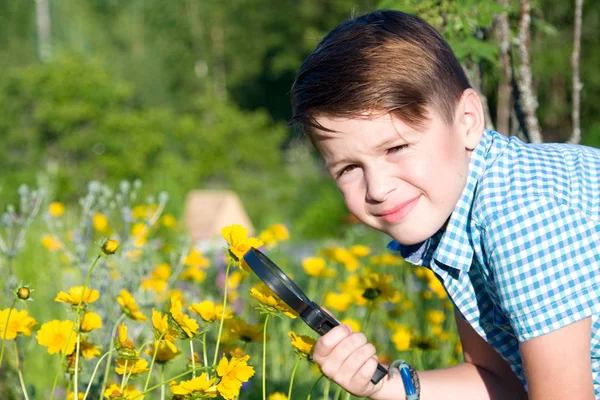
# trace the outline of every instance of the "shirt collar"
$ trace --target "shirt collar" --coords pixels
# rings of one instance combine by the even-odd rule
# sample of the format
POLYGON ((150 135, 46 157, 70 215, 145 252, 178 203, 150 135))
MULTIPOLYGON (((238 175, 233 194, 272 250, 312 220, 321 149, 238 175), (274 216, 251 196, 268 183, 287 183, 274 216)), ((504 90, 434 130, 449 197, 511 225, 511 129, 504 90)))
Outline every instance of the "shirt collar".
POLYGON ((474 252, 469 240, 470 232, 469 216, 478 181, 485 169, 485 160, 493 139, 493 132, 484 130, 481 140, 471 154, 469 165, 469 171, 466 183, 461 195, 451 215, 445 230, 439 232, 423 242, 412 245, 402 245, 393 239, 387 246, 391 251, 399 252, 406 261, 416 265, 430 265, 432 258, 436 262, 461 271, 468 271, 471 267, 474 252))

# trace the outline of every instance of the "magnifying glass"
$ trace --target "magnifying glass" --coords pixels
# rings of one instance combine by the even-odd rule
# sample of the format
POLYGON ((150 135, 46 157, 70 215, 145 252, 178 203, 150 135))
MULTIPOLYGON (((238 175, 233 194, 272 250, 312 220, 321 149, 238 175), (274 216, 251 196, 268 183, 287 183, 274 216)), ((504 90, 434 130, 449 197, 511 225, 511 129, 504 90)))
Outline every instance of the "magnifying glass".
MULTIPOLYGON (((250 248, 250 250, 244 254, 243 258, 248 265, 261 280, 283 301, 294 310, 298 313, 302 320, 311 328, 320 335, 324 335, 334 327, 339 325, 339 322, 332 317, 319 306, 310 300, 298 286, 272 261, 268 257, 258 250, 254 248, 250 248)), ((387 369, 378 363, 377 369, 371 379, 372 384, 376 384, 388 373, 387 369)))

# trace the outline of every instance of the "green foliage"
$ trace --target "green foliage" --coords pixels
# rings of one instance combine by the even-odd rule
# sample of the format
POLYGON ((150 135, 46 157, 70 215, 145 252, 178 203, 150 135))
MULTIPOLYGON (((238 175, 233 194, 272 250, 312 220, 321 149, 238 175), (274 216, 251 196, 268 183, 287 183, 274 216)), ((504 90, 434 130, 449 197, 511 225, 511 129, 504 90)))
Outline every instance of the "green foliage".
POLYGON ((482 31, 490 28, 496 15, 504 10, 501 5, 493 1, 482 2, 475 0, 442 1, 432 0, 382 0, 379 5, 380 8, 395 9, 420 16, 433 26, 446 39, 461 62, 468 60, 474 62, 485 60, 496 62, 499 49, 495 43, 483 41, 482 31))

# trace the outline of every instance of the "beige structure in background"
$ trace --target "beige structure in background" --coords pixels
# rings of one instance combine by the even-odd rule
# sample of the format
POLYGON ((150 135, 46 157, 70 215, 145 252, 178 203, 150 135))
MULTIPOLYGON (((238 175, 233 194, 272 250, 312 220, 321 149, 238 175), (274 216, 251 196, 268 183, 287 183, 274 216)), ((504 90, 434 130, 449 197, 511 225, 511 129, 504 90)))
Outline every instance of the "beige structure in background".
POLYGON ((184 223, 193 241, 198 242, 211 242, 222 238, 220 231, 222 227, 234 224, 238 224, 248 229, 248 236, 254 236, 254 228, 237 194, 231 191, 223 190, 198 190, 190 192, 186 197, 184 216, 184 223))

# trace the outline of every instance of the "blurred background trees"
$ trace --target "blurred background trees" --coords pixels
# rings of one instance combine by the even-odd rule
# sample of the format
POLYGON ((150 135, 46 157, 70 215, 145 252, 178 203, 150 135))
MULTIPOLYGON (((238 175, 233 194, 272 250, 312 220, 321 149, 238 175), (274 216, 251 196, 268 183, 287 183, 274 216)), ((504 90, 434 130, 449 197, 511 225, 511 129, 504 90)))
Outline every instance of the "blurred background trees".
MULTIPOLYGON (((346 0, 183 0, 172 2, 157 0, 80 0, 0 0, 0 167, 4 201, 8 201, 18 184, 44 185, 54 191, 58 200, 71 202, 91 178, 113 183, 123 179, 142 178, 150 191, 167 190, 172 196, 171 212, 180 213, 186 191, 201 188, 229 188, 238 192, 257 226, 275 222, 288 222, 296 234, 307 237, 337 235, 346 212, 340 197, 317 158, 298 132, 284 128, 290 114, 289 88, 302 61, 326 32, 343 20, 381 7, 394 8, 416 13, 431 22, 450 42, 478 89, 486 96, 491 125, 507 127, 505 134, 523 134, 513 96, 502 95, 507 64, 502 61, 500 19, 504 11, 510 34, 508 45, 515 81, 519 79, 518 27, 521 14, 520 1, 346 0), (510 108, 508 116, 498 111, 510 108)), ((564 142, 572 135, 572 56, 575 1, 540 0, 531 2, 530 55, 533 88, 539 104, 536 112, 544 140, 564 142)), ((600 55, 593 51, 599 43, 600 3, 589 1, 583 3, 580 62, 582 143, 600 147, 600 74, 596 73, 600 55)))

